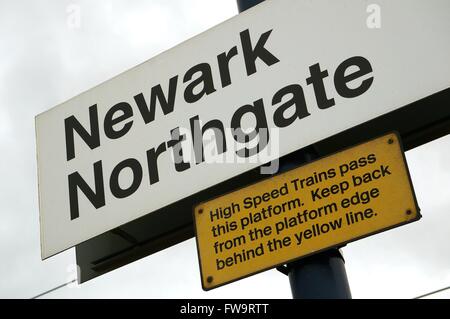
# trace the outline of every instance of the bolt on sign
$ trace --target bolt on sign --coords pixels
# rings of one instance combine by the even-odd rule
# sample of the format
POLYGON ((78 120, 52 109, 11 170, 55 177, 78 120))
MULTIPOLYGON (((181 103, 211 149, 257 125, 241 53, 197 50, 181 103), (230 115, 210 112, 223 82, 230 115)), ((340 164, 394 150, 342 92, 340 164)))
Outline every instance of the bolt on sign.
POLYGON ((395 227, 418 220, 420 215, 400 139, 396 132, 386 135, 267 179, 255 184, 197 205, 194 210, 196 234, 203 289, 208 290, 279 265, 395 227))

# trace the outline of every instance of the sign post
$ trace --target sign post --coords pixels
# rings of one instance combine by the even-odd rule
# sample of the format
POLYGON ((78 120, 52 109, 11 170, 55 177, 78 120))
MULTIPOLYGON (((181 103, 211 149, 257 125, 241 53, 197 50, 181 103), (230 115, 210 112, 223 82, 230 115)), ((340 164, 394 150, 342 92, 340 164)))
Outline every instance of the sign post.
MULTIPOLYGON (((294 299, 351 299, 351 291, 346 273, 344 257, 338 248, 331 249, 290 263, 285 266, 277 267, 277 270, 289 277, 292 295, 294 299)), ((280 171, 289 170, 292 166, 310 162, 316 157, 316 153, 311 147, 298 155, 298 162, 291 161, 280 166, 280 171)))
MULTIPOLYGON (((294 299, 316 299, 318 298, 351 299, 351 293, 345 269, 345 262, 341 252, 335 248, 317 255, 298 261, 289 264, 285 267, 282 266, 277 268, 281 272, 289 276, 292 294, 294 299)), ((237 0, 238 10, 241 12, 265 0, 237 0)), ((295 164, 301 164, 301 160, 295 162, 281 163, 280 170, 282 171, 295 164)), ((314 157, 312 152, 306 152, 297 155, 304 155, 305 159, 303 162, 308 162, 314 157)))
POLYGON ((334 248, 325 252, 321 253, 293 262, 288 265, 289 271, 289 277, 293 299, 351 299, 351 293, 346 273, 343 256, 338 249, 334 248))

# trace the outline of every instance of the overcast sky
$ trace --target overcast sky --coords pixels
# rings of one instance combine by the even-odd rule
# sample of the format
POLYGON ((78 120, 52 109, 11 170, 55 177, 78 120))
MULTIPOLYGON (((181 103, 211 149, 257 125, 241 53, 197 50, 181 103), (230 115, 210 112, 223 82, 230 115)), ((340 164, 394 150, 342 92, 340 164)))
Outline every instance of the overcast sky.
MULTIPOLYGON (((73 279, 74 250, 70 250, 44 261, 40 259, 34 120, 36 115, 84 91, 237 14, 235 0, 135 0, 131 1, 113 0, 92 1, 60 0, 0 0, 0 261, 0 298, 28 298, 73 279), (79 8, 80 22, 73 15, 79 8)), ((423 218, 418 222, 352 243, 343 249, 349 281, 354 298, 409 298, 450 285, 450 195, 450 137, 445 137, 406 153, 413 182, 423 218)), ((145 258, 79 286, 62 288, 44 297, 97 298, 101 297, 142 298, 291 298, 288 278, 274 269, 208 292, 202 291, 195 242, 191 239, 166 250, 145 258)), ((449 297, 450 293, 441 293, 432 297, 449 297)))

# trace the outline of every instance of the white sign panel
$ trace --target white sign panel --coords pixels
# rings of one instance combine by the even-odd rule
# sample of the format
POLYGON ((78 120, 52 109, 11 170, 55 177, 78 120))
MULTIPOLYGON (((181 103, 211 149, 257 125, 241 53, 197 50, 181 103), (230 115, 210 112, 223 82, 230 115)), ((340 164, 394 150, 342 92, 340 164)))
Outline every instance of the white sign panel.
POLYGON ((272 160, 449 87, 450 81, 450 2, 446 0, 378 0, 375 6, 366 1, 354 0, 317 0, 313 1, 278 0, 265 2, 239 15, 36 117, 37 148, 42 257, 46 258, 93 237, 272 160))

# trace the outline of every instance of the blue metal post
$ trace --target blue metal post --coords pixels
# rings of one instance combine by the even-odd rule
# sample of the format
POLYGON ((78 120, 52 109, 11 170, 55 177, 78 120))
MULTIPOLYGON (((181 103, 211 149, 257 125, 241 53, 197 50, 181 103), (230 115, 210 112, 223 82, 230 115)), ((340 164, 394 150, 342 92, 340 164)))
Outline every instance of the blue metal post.
POLYGON ((333 249, 317 254, 295 261, 287 266, 289 273, 288 272, 293 298, 298 299, 351 299, 351 294, 346 273, 343 257, 338 249, 333 249))
MULTIPOLYGON (((283 267, 278 268, 281 272, 289 276, 290 284, 293 298, 298 299, 351 299, 351 294, 345 268, 344 260, 341 253, 338 249, 334 248, 293 262, 283 267)), ((296 154, 296 158, 282 162, 280 159, 280 171, 284 171, 315 159, 316 155, 313 149, 296 154)), ((265 0, 237 0, 238 10, 242 12, 260 3, 265 0)))
POLYGON ((237 0, 237 3, 239 12, 242 12, 264 1, 265 0, 237 0))

